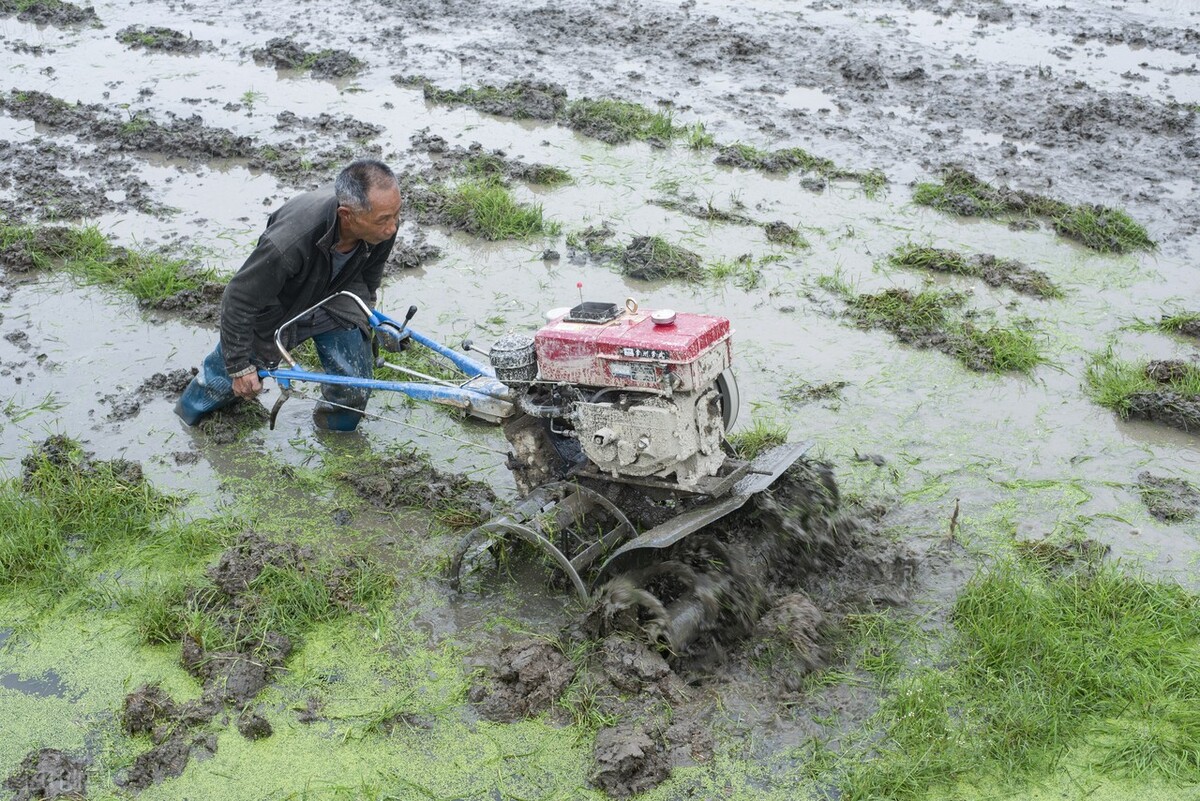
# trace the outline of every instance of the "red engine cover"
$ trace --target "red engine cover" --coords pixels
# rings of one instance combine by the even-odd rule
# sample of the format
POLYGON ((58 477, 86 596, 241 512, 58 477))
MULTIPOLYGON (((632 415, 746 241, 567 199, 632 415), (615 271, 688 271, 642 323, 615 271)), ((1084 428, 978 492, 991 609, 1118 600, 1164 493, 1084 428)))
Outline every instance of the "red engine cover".
POLYGON ((599 387, 661 387, 664 373, 669 371, 677 376, 676 389, 693 390, 706 386, 731 363, 731 324, 727 318, 679 312, 671 325, 657 325, 651 319, 652 310, 640 310, 634 314, 624 310, 616 319, 603 323, 573 322, 561 318, 546 325, 534 335, 540 381, 560 382, 599 387))

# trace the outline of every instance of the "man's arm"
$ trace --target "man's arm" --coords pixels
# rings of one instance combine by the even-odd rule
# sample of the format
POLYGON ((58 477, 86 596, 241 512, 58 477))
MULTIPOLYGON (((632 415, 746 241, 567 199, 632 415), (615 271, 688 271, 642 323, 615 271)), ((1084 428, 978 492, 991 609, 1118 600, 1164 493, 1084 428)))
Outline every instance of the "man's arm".
POLYGON ((235 383, 234 391, 238 395, 238 380, 253 375, 253 381, 242 381, 243 386, 258 383, 256 369, 251 360, 255 321, 261 313, 277 303, 281 291, 290 274, 279 249, 264 235, 240 270, 230 280, 222 297, 220 338, 227 371, 235 383))

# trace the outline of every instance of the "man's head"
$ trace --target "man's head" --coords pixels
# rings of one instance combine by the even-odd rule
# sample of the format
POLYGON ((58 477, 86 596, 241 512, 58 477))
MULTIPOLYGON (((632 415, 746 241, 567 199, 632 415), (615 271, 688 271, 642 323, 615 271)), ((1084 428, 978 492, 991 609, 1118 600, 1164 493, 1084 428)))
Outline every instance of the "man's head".
POLYGON ((355 242, 361 239, 372 246, 391 239, 397 231, 401 200, 397 179, 391 169, 381 161, 363 158, 348 165, 337 177, 334 187, 338 204, 339 242, 355 242))

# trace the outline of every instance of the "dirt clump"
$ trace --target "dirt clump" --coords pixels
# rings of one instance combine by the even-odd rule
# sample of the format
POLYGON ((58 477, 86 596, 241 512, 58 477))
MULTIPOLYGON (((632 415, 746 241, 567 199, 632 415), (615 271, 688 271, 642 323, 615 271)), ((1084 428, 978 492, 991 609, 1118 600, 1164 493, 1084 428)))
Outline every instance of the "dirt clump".
POLYGON ((33 0, 29 3, 18 0, 0 0, 0 16, 9 16, 16 15, 17 19, 23 22, 39 25, 49 25, 64 27, 88 24, 99 27, 100 21, 93 6, 84 7, 62 0, 33 0))
POLYGON ((123 730, 130 736, 152 733, 161 721, 175 719, 179 713, 177 705, 157 684, 149 684, 142 687, 126 696, 121 720, 123 730))
POLYGON ((1190 432, 1200 432, 1200 398, 1168 390, 1134 392, 1126 399, 1128 416, 1152 421, 1190 432))
POLYGON ((469 87, 457 90, 443 90, 421 77, 396 75, 391 79, 400 86, 421 85, 425 99, 438 103, 467 105, 489 114, 516 119, 554 120, 562 114, 567 104, 567 91, 558 84, 526 79, 511 81, 502 87, 486 85, 476 88, 469 87))
POLYGON ((75 441, 64 435, 51 435, 35 449, 22 458, 22 487, 28 491, 34 489, 38 483, 50 479, 65 483, 73 481, 78 476, 90 476, 103 473, 109 475, 118 482, 129 485, 140 485, 146 481, 140 463, 122 459, 95 460, 90 453, 83 452, 75 441))
POLYGON ((56 749, 45 748, 28 753, 14 772, 4 780, 3 787, 14 793, 12 801, 32 801, 36 799, 70 798, 79 799, 86 797, 86 763, 82 760, 75 759, 56 749))
POLYGON ((482 717, 497 722, 513 722, 535 716, 549 709, 556 703, 575 675, 575 666, 557 647, 543 640, 529 639, 507 646, 500 651, 490 679, 472 686, 469 697, 482 717))
POLYGON ((804 592, 797 592, 782 597, 759 619, 755 627, 752 652, 759 656, 771 649, 785 649, 789 658, 789 663, 801 669, 790 674, 789 678, 810 673, 827 664, 829 655, 826 616, 804 592))
POLYGON ((335 134, 350 140, 361 142, 378 136, 385 130, 380 126, 358 120, 351 117, 335 117, 327 113, 322 113, 314 117, 303 117, 286 110, 276 115, 275 129, 289 131, 299 129, 307 129, 329 134, 335 134))
POLYGON ((1163 522, 1181 522, 1194 518, 1200 509, 1200 493, 1194 485, 1184 479, 1156 476, 1147 471, 1137 474, 1137 487, 1143 503, 1152 516, 1163 522))
POLYGON ((188 55, 192 55, 204 52, 211 52, 216 49, 211 42, 195 39, 190 35, 166 27, 131 25, 117 32, 116 40, 134 49, 143 49, 152 51, 188 55))
POLYGON ((664 739, 646 731, 641 723, 632 722, 602 729, 597 733, 593 750, 595 766, 590 776, 592 784, 613 798, 624 798, 656 787, 670 775, 671 767, 664 739))
POLYGON ((289 37, 277 37, 267 41, 263 48, 252 49, 251 54, 256 61, 270 64, 277 69, 307 69, 314 78, 340 78, 356 74, 366 65, 347 51, 331 49, 311 52, 289 37))
POLYGON ((698 280, 702 273, 701 259, 699 255, 679 246, 673 245, 658 237, 650 236, 637 236, 623 250, 620 260, 623 272, 630 277, 646 280, 657 280, 677 278, 688 280, 698 280))
POLYGON ((259 428, 269 421, 269 411, 256 401, 239 399, 226 406, 214 411, 199 422, 195 429, 208 441, 216 445, 226 445, 234 443, 249 431, 259 428))
POLYGON ((430 244, 426 241, 424 233, 420 231, 410 240, 398 238, 395 243, 384 268, 387 275, 400 271, 418 268, 429 262, 439 259, 442 255, 442 250, 438 247, 430 244))
POLYGON ((1169 360, 1152 360, 1148 362, 1144 370, 1146 377, 1157 383, 1169 384, 1184 378, 1196 369, 1196 363, 1177 359, 1169 360))
POLYGON ((239 732, 249 740, 258 740, 273 735, 273 729, 268 720, 259 713, 246 711, 238 718, 237 725, 239 732))
POLYGON ((487 483, 473 480, 461 474, 445 473, 435 468, 426 455, 413 451, 382 459, 368 469, 339 475, 339 479, 346 483, 361 497, 378 507, 389 509, 417 506, 438 513, 450 514, 460 523, 478 523, 490 518, 496 499, 495 493, 487 483))
POLYGON ((214 755, 217 749, 216 735, 190 734, 180 729, 167 739, 137 757, 127 771, 124 777, 118 777, 117 784, 137 792, 171 778, 180 777, 192 757, 205 758, 214 755))
MULTIPOLYGON (((205 280, 196 287, 182 290, 167 297, 143 304, 157 310, 174 313, 194 322, 205 324, 216 324, 220 317, 220 306, 226 284, 217 281, 205 280)), ((182 277, 186 280, 186 275, 182 277)))

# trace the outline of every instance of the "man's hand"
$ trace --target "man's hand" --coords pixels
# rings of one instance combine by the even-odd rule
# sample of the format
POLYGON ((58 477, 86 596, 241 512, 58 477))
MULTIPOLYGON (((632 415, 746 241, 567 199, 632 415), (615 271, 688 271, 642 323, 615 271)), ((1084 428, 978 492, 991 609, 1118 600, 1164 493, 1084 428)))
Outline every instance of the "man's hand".
POLYGON ((232 388, 235 395, 244 399, 254 399, 262 390, 262 385, 257 372, 252 372, 245 375, 232 379, 232 388))

